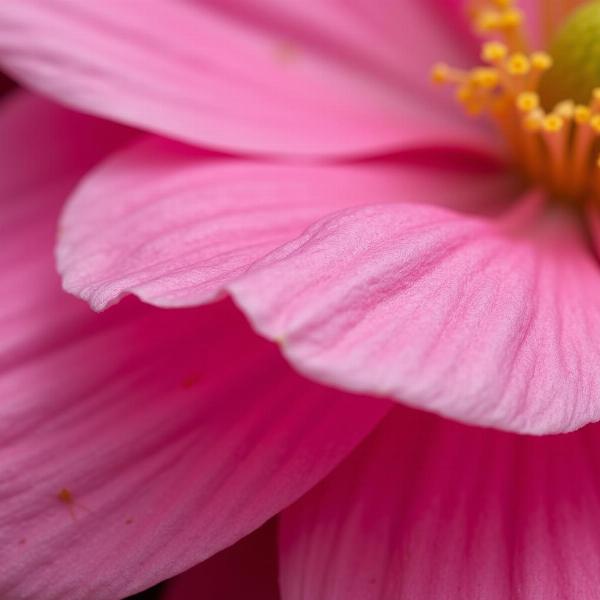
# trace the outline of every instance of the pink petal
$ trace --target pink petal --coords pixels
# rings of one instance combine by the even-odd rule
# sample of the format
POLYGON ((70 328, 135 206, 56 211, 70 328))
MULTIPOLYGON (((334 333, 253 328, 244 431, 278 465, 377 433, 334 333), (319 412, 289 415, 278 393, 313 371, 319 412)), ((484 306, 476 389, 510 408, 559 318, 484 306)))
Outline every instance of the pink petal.
MULTIPOLYGON (((98 161, 133 138, 135 134, 132 130, 72 112, 39 97, 23 92, 15 92, 1 101, 0 111, 2 142, 2 159, 0 163, 0 191, 4 196, 12 194, 16 190, 26 191, 35 184, 61 185, 61 176, 80 177, 98 161)), ((19 212, 27 209, 13 201, 2 209, 19 212)), ((9 219, 4 217, 0 222, 0 227, 8 227, 9 219)))
POLYGON ((29 289, 34 279, 45 279, 54 273, 53 259, 51 250, 54 239, 57 208, 69 194, 81 176, 99 160, 132 138, 133 133, 125 128, 69 111, 45 100, 24 92, 16 92, 0 103, 0 216, 0 235, 2 250, 0 254, 0 275, 11 278, 11 287, 4 288, 1 298, 2 316, 0 320, 0 351, 7 360, 17 362, 23 351, 25 332, 32 335, 40 331, 56 331, 63 326, 70 304, 61 307, 48 318, 48 313, 43 307, 46 298, 29 295, 29 289), (32 228, 29 246, 22 241, 23 227, 32 228), (27 271, 21 268, 21 262, 28 260, 31 268, 27 271), (49 251, 43 255, 41 248, 49 251))
POLYGON ((270 521, 264 526, 224 551, 168 582, 160 600, 242 600, 280 600, 278 581, 276 525, 274 521, 270 521))
POLYGON ((435 2, 388 0, 374 4, 366 0, 324 2, 312 0, 300 3, 283 0, 214 0, 192 3, 182 0, 80 2, 76 0, 4 0, 0 4, 0 62, 20 81, 71 106, 186 141, 234 151, 285 154, 361 154, 418 144, 429 144, 460 140, 464 143, 489 143, 489 138, 474 120, 462 117, 447 95, 433 89, 427 80, 431 65, 440 59, 462 64, 473 60, 435 2))
POLYGON ((554 3, 557 7, 560 3, 555 3, 550 0, 520 0, 519 7, 524 12, 526 29, 528 33, 530 42, 535 49, 542 50, 546 49, 548 40, 545 39, 544 26, 544 22, 542 5, 547 5, 550 11, 554 3))
POLYGON ((72 199, 62 219, 63 234, 58 247, 58 264, 67 290, 88 300, 94 309, 99 310, 116 301, 125 293, 134 293, 145 301, 161 306, 185 306, 209 301, 223 294, 223 286, 244 272, 253 262, 301 233, 312 223, 333 211, 374 201, 389 202, 413 196, 439 202, 447 196, 447 187, 452 186, 454 206, 489 210, 514 187, 514 181, 496 173, 452 173, 390 161, 372 162, 347 166, 293 166, 210 159, 182 146, 150 138, 102 166, 84 182, 72 199), (489 203, 480 202, 485 189, 489 189, 489 203))
POLYGON ((14 89, 14 82, 7 77, 2 73, 0 71, 0 98, 1 98, 14 89))
POLYGON ((464 426, 421 413, 398 408, 342 466, 294 506, 282 513, 280 555, 282 596, 284 600, 484 600, 595 600, 600 584, 600 504, 598 491, 600 450, 598 425, 572 434, 534 438, 464 426))
POLYGON ((391 205, 352 209, 323 220, 299 238, 268 256, 230 286, 236 299, 262 334, 281 343, 282 349, 295 366, 313 378, 351 390, 387 396, 461 420, 524 432, 568 431, 600 418, 600 347, 600 305, 594 299, 600 297, 600 272, 597 262, 572 216, 568 212, 543 215, 538 197, 534 194, 515 209, 515 214, 502 220, 467 217, 440 208, 416 205, 391 205))
MULTIPOLYGON (((231 306, 222 304, 206 310, 162 312, 132 304, 92 323, 77 313, 66 330, 48 340, 30 340, 30 356, 9 368, 0 379, 1 419, 0 467, 4 475, 0 515, 2 546, 10 552, 0 566, 0 594, 2 598, 81 598, 110 599, 134 592, 188 568, 244 536, 311 487, 345 456, 385 411, 385 404, 337 394, 293 375, 272 348, 251 333, 231 306)), ((65 309, 48 302, 47 311, 65 309)))
POLYGON ((203 310, 161 311, 131 301, 104 315, 93 315, 86 306, 64 294, 53 271, 52 249, 54 225, 66 189, 73 186, 83 168, 75 161, 87 162, 104 142, 83 132, 102 130, 101 124, 30 99, 24 107, 0 113, 0 137, 3 141, 1 165, 21 166, 0 178, 0 212, 3 216, 3 250, 1 255, 0 350, 0 597, 4 600, 115 600, 179 572, 238 540, 306 491, 344 457, 389 408, 384 402, 341 394, 308 382, 286 368, 276 349, 252 333, 237 310, 227 302, 203 310), (55 137, 55 119, 74 134, 55 137), (45 148, 51 168, 38 162, 45 148))

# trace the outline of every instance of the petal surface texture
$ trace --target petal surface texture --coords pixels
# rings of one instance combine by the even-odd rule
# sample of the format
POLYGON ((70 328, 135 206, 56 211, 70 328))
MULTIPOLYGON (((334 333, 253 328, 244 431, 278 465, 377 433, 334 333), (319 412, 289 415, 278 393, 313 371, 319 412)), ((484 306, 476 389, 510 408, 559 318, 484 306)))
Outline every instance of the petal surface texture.
POLYGON ((3 159, 0 164, 12 166, 0 178, 3 250, 0 260, 2 284, 0 362, 0 595, 3 600, 115 600, 183 571, 243 537, 294 500, 330 471, 373 426, 387 409, 387 403, 332 391, 302 379, 287 367, 274 346, 252 333, 230 301, 198 310, 164 311, 143 305, 134 299, 101 316, 61 291, 58 277, 53 270, 54 230, 61 202, 101 145, 102 123, 38 102, 1 108, 0 121, 3 159))
POLYGON ((452 189, 451 201, 456 208, 468 210, 491 210, 514 189, 514 181, 496 172, 461 173, 402 163, 398 160, 375 161, 343 166, 295 166, 213 158, 177 144, 159 139, 147 139, 108 161, 89 176, 73 196, 62 218, 62 234, 58 249, 58 267, 64 278, 65 289, 87 300, 98 311, 128 293, 134 293, 146 302, 165 307, 194 305, 212 300, 223 294, 223 287, 244 272, 254 262, 279 246, 295 238, 316 221, 330 213, 346 208, 371 202, 393 202, 412 195, 430 202, 442 202, 449 197, 448 188, 452 189))
POLYGON ((567 435, 530 437, 460 425, 426 413, 399 409, 332 475, 282 515, 280 530, 280 563, 282 600, 430 600, 447 599, 476 600, 596 600, 600 584, 599 435, 597 424, 567 435))
POLYGON ((568 212, 547 211, 542 198, 533 193, 517 202, 509 214, 493 219, 464 215, 443 208, 411 204, 382 205, 347 210, 319 222, 296 240, 270 254, 230 286, 237 302, 249 315, 259 331, 280 343, 291 363, 314 378, 350 389, 387 396, 461 420, 522 432, 542 433, 572 430, 600 417, 600 376, 598 371, 600 328, 600 273, 598 263, 582 232, 568 212))
POLYGON ((23 83, 74 107, 189 142, 236 152, 325 155, 367 154, 415 144, 428 145, 459 139, 479 143, 489 139, 478 124, 459 115, 447 95, 440 94, 427 82, 431 65, 442 58, 456 65, 474 60, 465 52, 465 41, 456 33, 440 1, 385 0, 376 4, 366 0, 291 3, 286 0, 142 0, 90 2, 75 0, 4 0, 0 4, 0 64, 23 83))

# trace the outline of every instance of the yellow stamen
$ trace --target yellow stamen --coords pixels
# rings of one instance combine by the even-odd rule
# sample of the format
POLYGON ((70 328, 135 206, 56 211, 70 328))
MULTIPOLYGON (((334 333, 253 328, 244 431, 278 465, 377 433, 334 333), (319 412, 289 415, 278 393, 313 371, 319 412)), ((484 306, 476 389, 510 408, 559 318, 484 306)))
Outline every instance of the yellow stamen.
POLYGON ((532 69, 533 68, 540 71, 544 71, 548 70, 552 67, 553 63, 552 57, 548 54, 544 52, 534 52, 530 57, 532 69))
POLYGON ((555 108, 554 111, 556 114, 565 120, 569 120, 573 118, 575 109, 575 103, 571 100, 565 100, 558 103, 555 108))
MULTIPOLYGON (((482 113, 490 115, 506 140, 515 159, 528 178, 541 184, 556 196, 580 199, 593 192, 600 196, 600 171, 594 168, 596 161, 594 154, 600 147, 600 86, 591 90, 588 104, 567 94, 550 103, 543 91, 548 86, 558 58, 542 49, 530 52, 523 25, 524 17, 515 0, 471 0, 474 28, 486 38, 481 48, 481 59, 484 64, 469 71, 461 71, 440 63, 432 70, 432 80, 437 83, 450 83, 456 85, 456 97, 468 114, 475 115, 482 113)), ((545 17, 549 29, 555 30, 559 22, 578 6, 584 4, 567 22, 570 29, 561 35, 584 57, 587 49, 576 44, 588 34, 576 35, 577 27, 583 27, 580 15, 598 15, 598 23, 594 22, 592 29, 600 31, 600 0, 584 3, 580 0, 548 0, 543 3, 547 10, 545 17)), ((562 55, 559 60, 564 67, 565 61, 562 55)), ((600 65, 598 65, 598 80, 600 85, 600 65)))
POLYGON ((525 75, 529 73, 531 68, 531 63, 529 59, 525 54, 521 53, 515 53, 509 57, 507 61, 505 66, 508 73, 513 76, 520 76, 525 75))
POLYGON ((576 105, 574 111, 574 117, 575 121, 578 125, 582 125, 589 122, 592 114, 590 108, 586 106, 580 105, 576 105))
POLYGON ((545 115, 541 109, 537 108, 528 113, 523 122, 523 157, 525 165, 525 169, 533 179, 541 177, 543 169, 543 162, 541 150, 541 140, 539 132, 541 131, 544 118, 545 115))
POLYGON ((475 85, 485 89, 493 89, 499 84, 500 78, 498 71, 496 69, 488 68, 477 68, 472 71, 471 80, 475 85))
POLYGON ((551 114, 546 116, 543 120, 542 127, 545 132, 554 133, 561 131, 564 126, 564 119, 556 114, 551 114))
POLYGON ((523 92, 517 97, 516 104, 520 111, 527 113, 536 109, 540 107, 540 100, 538 94, 534 92, 523 92))
POLYGON ((495 5, 499 8, 503 9, 506 8, 510 8, 513 4, 513 0, 493 0, 494 5, 495 5))
POLYGON ((523 14, 520 10, 514 9, 509 9, 502 12, 499 20, 500 22, 500 27, 507 29, 515 29, 519 27, 523 24, 523 14))
POLYGON ((505 59, 508 54, 508 48, 503 44, 499 42, 495 41, 491 41, 484 44, 481 55, 483 61, 487 62, 494 65, 499 64, 505 59))
POLYGON ((467 81, 470 77, 469 73, 459 69, 453 68, 444 63, 438 63, 431 69, 431 78, 433 82, 440 85, 450 83, 457 84, 461 84, 467 81))

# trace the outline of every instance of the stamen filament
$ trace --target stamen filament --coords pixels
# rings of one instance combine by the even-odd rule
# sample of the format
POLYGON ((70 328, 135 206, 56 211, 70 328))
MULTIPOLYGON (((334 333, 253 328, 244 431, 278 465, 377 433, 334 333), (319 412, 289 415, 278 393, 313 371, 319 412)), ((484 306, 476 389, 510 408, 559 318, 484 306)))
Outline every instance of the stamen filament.
MULTIPOLYGON (((540 89, 549 78, 544 74, 553 67, 554 58, 545 51, 530 52, 524 29, 523 14, 518 8, 515 0, 472 0, 471 13, 476 31, 488 38, 482 45, 481 58, 485 65, 466 71, 439 64, 434 67, 432 78, 437 83, 449 83, 457 86, 456 97, 469 115, 487 113, 501 132, 518 164, 529 179, 546 187, 555 197, 582 200, 592 193, 600 193, 600 161, 591 158, 600 147, 600 89, 595 89, 588 104, 577 104, 567 97, 550 109, 546 104, 548 99, 540 89)), ((546 36, 555 31, 558 25, 573 9, 582 4, 581 0, 543 1, 546 36)))

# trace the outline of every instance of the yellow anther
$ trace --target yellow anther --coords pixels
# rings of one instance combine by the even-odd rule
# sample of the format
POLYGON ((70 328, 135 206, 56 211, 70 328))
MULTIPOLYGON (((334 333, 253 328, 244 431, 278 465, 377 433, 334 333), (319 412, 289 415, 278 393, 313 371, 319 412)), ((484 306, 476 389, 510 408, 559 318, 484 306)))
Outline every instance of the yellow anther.
MULTIPOLYGON (((475 25, 486 40, 481 49, 481 66, 466 71, 439 64, 432 71, 432 79, 437 83, 452 82, 456 97, 466 112, 473 115, 485 112, 493 119, 505 137, 521 168, 531 181, 542 185, 556 198, 584 199, 593 193, 600 199, 600 173, 592 175, 590 166, 593 160, 600 166, 600 155, 596 156, 600 143, 600 43, 596 43, 600 35, 600 0, 564 0, 556 12, 553 6, 548 14, 556 21, 570 10, 575 10, 575 17, 557 43, 553 42, 548 51, 531 51, 531 42, 523 26, 524 14, 519 8, 519 0, 471 0, 471 16, 475 25)), ((543 0, 550 6, 553 0, 543 0)))
POLYGON ((501 20, 502 14, 496 11, 486 10, 480 13, 477 17, 476 21, 476 25, 479 30, 484 33, 488 32, 492 32, 501 28, 501 20))
POLYGON ((531 66, 535 69, 541 71, 545 71, 551 68, 553 63, 553 60, 551 56, 545 52, 534 52, 530 57, 531 66))
POLYGON ((506 69, 509 74, 515 76, 520 76, 528 74, 530 70, 531 65, 529 59, 525 54, 519 52, 511 55, 508 59, 506 63, 506 69))
POLYGON ((564 125, 564 119, 557 114, 552 113, 543 118, 542 127, 544 131, 551 133, 555 133, 561 131, 564 125))
POLYGON ((450 68, 444 63, 438 63, 431 69, 431 79, 433 83, 440 84, 444 84, 450 82, 450 68))
POLYGON ((533 92, 524 92, 519 94, 516 100, 516 104, 519 110, 523 112, 527 113, 538 108, 540 104, 540 99, 537 93, 533 92))
POLYGON ((566 120, 570 119, 573 117, 575 109, 575 103, 571 100, 566 100, 557 104, 554 109, 554 113, 566 120))
POLYGON ((491 41, 484 44, 482 49, 481 56, 482 60, 489 63, 494 64, 499 64, 505 59, 508 54, 508 50, 507 46, 499 42, 495 41, 491 41))
POLYGON ((512 8, 505 10, 501 13, 499 21, 499 27, 506 29, 513 29, 521 26, 523 22, 523 13, 517 9, 512 8))
POLYGON ((536 109, 527 114, 523 121, 523 124, 526 129, 532 132, 540 131, 542 129, 544 118, 544 112, 540 109, 536 109))
POLYGON ((596 134, 600 134, 600 115, 595 115, 590 119, 589 124, 592 128, 596 134))
POLYGON ((477 68, 472 71, 471 80, 475 85, 485 89, 494 89, 499 83, 500 78, 497 70, 492 68, 477 68))
POLYGON ((591 111, 589 107, 582 105, 578 105, 574 107, 573 115, 574 119, 577 124, 583 124, 588 123, 591 117, 591 111))

